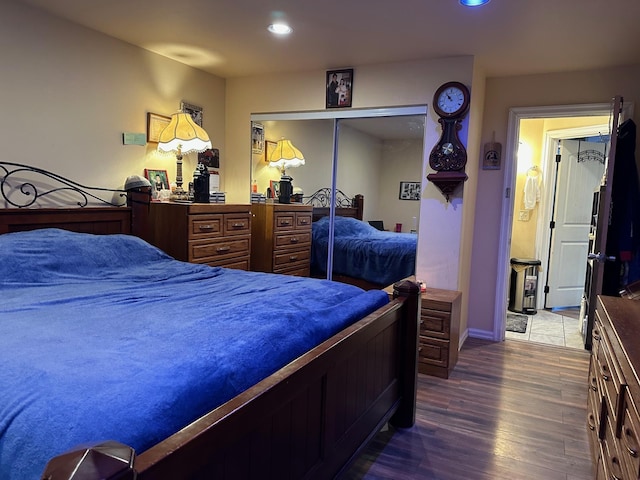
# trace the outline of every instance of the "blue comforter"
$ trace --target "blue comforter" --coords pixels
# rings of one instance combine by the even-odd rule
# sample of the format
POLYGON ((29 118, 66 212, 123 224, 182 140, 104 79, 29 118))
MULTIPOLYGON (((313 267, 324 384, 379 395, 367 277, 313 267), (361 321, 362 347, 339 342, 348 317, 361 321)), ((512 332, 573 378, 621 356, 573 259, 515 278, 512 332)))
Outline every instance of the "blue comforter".
POLYGON ((38 479, 48 459, 82 443, 112 439, 128 444, 141 452, 241 392, 348 325, 388 302, 382 291, 365 292, 353 286, 305 278, 231 270, 178 262, 138 238, 121 235, 96 236, 51 229, 0 235, 0 447, 0 479, 38 479))
MULTIPOLYGON (((417 235, 380 231, 366 223, 353 218, 335 216, 333 262, 333 273, 348 276, 384 286, 390 285, 415 273, 417 235)), ((329 217, 323 217, 312 225, 312 258, 311 265, 314 272, 326 274, 329 234, 329 217)))

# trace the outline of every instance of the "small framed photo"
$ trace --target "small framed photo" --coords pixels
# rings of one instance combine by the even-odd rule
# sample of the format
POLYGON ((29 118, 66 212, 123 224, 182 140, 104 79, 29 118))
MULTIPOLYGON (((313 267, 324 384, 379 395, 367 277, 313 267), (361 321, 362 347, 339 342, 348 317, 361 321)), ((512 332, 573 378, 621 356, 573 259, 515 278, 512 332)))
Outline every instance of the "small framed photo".
POLYGON ((152 188, 154 192, 158 192, 162 190, 170 190, 170 185, 167 170, 151 169, 145 169, 144 173, 146 178, 151 182, 152 188))
POLYGON ((270 160, 271 155, 274 150, 275 150, 277 143, 269 140, 265 140, 265 146, 264 153, 265 153, 264 157, 264 161, 268 163, 270 160))
POLYGON ((343 69, 341 70, 331 70, 326 72, 326 108, 333 108, 352 107, 353 78, 354 69, 343 69))
POLYGON ((203 123, 203 108, 183 101, 181 103, 181 112, 190 114, 195 123, 201 127, 202 127, 203 123))
POLYGON ((262 154, 264 150, 264 128, 263 124, 255 122, 251 122, 252 134, 252 153, 258 154, 262 154))
POLYGON ((147 115, 147 142, 151 142, 158 143, 161 132, 169 125, 171 119, 170 117, 154 113, 148 112, 147 115))
POLYGON ((279 181, 270 180, 270 198, 278 198, 280 189, 279 188, 279 181))
POLYGON ((400 182, 399 199, 402 200, 420 200, 421 188, 421 182, 408 182, 402 181, 400 182))

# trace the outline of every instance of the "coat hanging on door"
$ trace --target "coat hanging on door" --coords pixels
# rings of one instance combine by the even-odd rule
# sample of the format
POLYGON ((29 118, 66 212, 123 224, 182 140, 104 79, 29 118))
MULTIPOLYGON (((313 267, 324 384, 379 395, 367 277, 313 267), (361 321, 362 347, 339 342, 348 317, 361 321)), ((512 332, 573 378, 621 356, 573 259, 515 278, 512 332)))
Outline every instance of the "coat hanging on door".
POLYGON ((632 119, 628 119, 618 127, 615 162, 612 184, 610 224, 608 229, 606 250, 607 254, 617 257, 614 262, 605 262, 602 294, 618 296, 621 289, 631 282, 640 279, 640 190, 635 159, 636 126, 632 119))

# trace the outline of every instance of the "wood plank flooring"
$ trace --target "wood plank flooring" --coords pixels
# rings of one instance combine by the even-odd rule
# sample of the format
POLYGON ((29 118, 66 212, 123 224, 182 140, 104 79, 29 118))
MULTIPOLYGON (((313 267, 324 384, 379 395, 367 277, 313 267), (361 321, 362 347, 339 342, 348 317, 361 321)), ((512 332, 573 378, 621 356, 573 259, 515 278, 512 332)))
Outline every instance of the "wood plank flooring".
POLYGON ((416 423, 413 428, 404 430, 391 429, 379 433, 342 478, 346 479, 393 480, 418 479, 451 480, 589 480, 594 478, 586 429, 586 406, 589 351, 509 340, 496 343, 468 338, 461 350, 458 363, 449 379, 441 379, 420 374, 416 423))

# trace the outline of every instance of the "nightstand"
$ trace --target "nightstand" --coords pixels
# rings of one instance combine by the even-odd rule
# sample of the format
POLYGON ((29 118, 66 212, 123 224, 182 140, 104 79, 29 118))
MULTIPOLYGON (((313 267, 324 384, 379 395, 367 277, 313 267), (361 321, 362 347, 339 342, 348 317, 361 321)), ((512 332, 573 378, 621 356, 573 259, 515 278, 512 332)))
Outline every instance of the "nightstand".
POLYGON ((428 288, 422 293, 421 304, 418 361, 418 372, 436 376, 443 378, 448 378, 458 359, 461 307, 461 292, 455 291, 428 288))
POLYGON ((249 270, 251 245, 251 205, 195 203, 189 204, 153 202, 150 205, 150 242, 177 260, 245 270, 249 270))
POLYGON ((251 270, 257 271, 288 274, 302 276, 309 276, 310 272, 311 240, 312 206, 299 204, 259 203, 255 203, 251 205, 252 216, 251 270))

